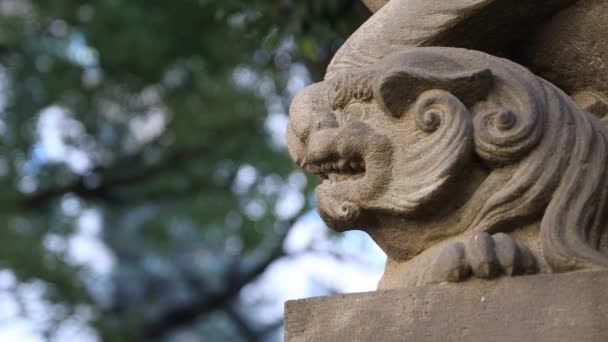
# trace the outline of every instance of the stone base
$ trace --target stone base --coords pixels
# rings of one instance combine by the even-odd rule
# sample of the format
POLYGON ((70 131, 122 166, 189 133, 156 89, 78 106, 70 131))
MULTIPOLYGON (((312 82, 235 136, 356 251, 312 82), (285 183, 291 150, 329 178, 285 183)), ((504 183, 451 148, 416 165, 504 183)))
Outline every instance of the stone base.
POLYGON ((477 341, 532 341, 537 342, 608 341, 608 271, 586 271, 563 274, 553 274, 508 278, 491 281, 474 280, 458 284, 439 284, 413 288, 315 298, 287 302, 285 306, 285 342, 316 341, 477 341))

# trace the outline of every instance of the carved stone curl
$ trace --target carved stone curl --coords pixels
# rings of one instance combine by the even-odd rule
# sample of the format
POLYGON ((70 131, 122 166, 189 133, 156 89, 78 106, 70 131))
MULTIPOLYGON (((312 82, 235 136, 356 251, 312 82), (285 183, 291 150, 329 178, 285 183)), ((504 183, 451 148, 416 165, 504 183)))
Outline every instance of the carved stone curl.
POLYGON ((485 278, 542 272, 558 272, 608 266, 608 129, 604 123, 581 108, 559 89, 515 63, 480 52, 455 48, 401 48, 371 65, 336 72, 325 81, 310 86, 297 96, 292 105, 287 135, 290 154, 301 167, 321 177, 322 181, 316 190, 318 212, 329 226, 338 230, 361 229, 367 232, 388 255, 386 270, 378 288, 393 288, 443 281, 461 281, 470 276, 485 278))

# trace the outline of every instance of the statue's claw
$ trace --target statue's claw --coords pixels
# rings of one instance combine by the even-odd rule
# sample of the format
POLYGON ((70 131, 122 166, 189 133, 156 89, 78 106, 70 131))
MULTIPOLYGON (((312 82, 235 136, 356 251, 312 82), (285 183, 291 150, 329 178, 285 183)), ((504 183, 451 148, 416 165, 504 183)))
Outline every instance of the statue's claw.
POLYGON ((473 275, 478 278, 482 278, 487 279, 495 277, 500 273, 500 264, 498 261, 495 248, 497 247, 492 237, 486 233, 478 233, 465 242, 466 259, 471 267, 473 275))
POLYGON ((432 282, 457 282, 465 280, 472 275, 478 278, 488 279, 503 275, 512 276, 516 275, 538 273, 538 266, 534 256, 526 246, 503 233, 498 233, 492 236, 482 231, 464 242, 459 241, 451 243, 442 250, 432 266, 432 282))

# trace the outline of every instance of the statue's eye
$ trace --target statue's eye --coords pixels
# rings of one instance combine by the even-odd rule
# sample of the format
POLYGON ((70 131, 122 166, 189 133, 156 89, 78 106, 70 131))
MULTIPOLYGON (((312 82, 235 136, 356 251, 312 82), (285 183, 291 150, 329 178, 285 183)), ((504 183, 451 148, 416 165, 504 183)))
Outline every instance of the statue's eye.
POLYGON ((319 115, 319 118, 317 124, 317 130, 319 130, 331 128, 338 128, 339 126, 338 122, 334 113, 328 112, 319 115))

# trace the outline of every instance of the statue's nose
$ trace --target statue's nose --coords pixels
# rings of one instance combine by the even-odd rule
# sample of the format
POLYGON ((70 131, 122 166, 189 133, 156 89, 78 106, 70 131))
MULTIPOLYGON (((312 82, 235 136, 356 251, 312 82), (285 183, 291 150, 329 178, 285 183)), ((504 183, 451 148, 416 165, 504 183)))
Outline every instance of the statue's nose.
POLYGON ((287 131, 287 143, 289 152, 292 158, 297 164, 302 165, 306 162, 305 157, 308 142, 312 134, 330 128, 334 128, 339 126, 335 114, 327 110, 328 106, 327 101, 326 90, 323 84, 318 83, 307 87, 299 94, 294 99, 290 108, 290 116, 287 131))
POLYGON ((320 112, 307 116, 312 119, 304 130, 297 131, 295 125, 291 124, 295 121, 291 121, 287 131, 287 137, 288 147, 290 154, 296 163, 302 166, 306 163, 306 158, 307 150, 322 150, 320 146, 324 146, 335 137, 337 133, 336 129, 340 127, 335 114, 331 112, 320 112))

